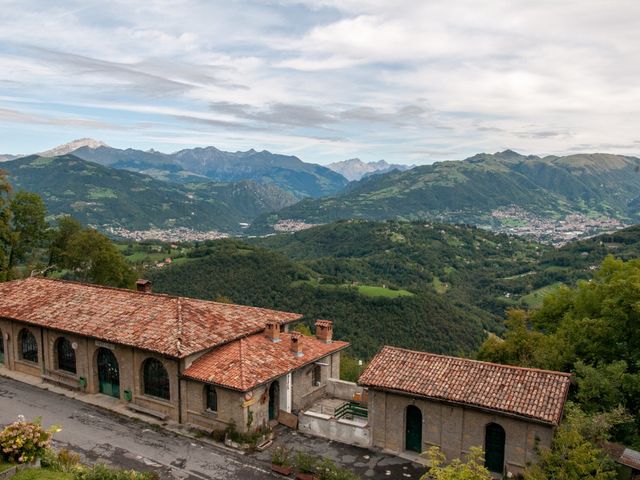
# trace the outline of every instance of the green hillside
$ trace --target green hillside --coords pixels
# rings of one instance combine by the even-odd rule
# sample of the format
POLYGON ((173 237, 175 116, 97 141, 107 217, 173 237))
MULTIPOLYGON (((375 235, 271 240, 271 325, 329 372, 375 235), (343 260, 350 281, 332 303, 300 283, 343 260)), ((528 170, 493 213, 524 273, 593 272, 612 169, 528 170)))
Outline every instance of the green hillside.
POLYGON ((583 213, 587 215, 604 215, 627 221, 638 220, 637 200, 640 195, 640 158, 601 154, 554 157, 523 156, 509 150, 493 155, 480 154, 462 161, 448 161, 370 177, 354 184, 342 195, 314 200, 308 199, 274 214, 265 214, 254 223, 253 232, 268 232, 277 219, 291 219, 314 223, 325 223, 342 219, 355 218, 379 220, 386 219, 429 219, 450 222, 489 225, 497 221, 490 216, 493 209, 516 206, 543 218, 555 218, 570 213, 583 213))
MULTIPOLYGON (((295 233, 248 240, 251 244, 237 240, 211 241, 197 247, 184 247, 175 252, 165 247, 166 254, 157 253, 157 260, 173 256, 173 265, 147 271, 157 291, 211 299, 223 297, 239 303, 302 312, 308 319, 329 318, 336 321, 336 335, 352 342, 357 355, 368 357, 384 344, 449 353, 471 352, 488 331, 502 333, 505 312, 510 308, 539 307, 545 294, 555 290, 561 282, 572 286, 577 280, 590 278, 606 256, 612 253, 625 259, 640 258, 640 226, 566 245, 560 249, 467 226, 392 221, 376 222, 355 220, 338 222, 295 233)), ((130 259, 144 261, 144 254, 137 256, 132 249, 143 247, 129 244, 126 248, 130 259)))
POLYGON ((2 163, 2 168, 7 172, 9 180, 17 191, 22 189, 40 194, 44 199, 50 216, 69 214, 86 224, 100 227, 111 226, 121 226, 131 230, 140 229, 178 227, 188 227, 198 230, 216 229, 227 232, 240 232, 240 222, 248 223, 262 212, 280 208, 293 202, 294 197, 272 185, 261 185, 255 182, 247 181, 231 184, 204 183, 192 186, 165 183, 142 174, 110 168, 80 159, 71 155, 50 158, 32 156, 2 163))

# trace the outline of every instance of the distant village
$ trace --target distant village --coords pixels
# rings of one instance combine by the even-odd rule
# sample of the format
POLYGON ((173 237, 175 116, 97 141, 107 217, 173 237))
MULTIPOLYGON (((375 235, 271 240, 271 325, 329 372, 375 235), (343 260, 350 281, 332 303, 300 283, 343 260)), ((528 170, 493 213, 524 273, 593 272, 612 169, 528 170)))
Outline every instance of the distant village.
POLYGON ((110 235, 115 237, 137 241, 150 241, 152 240, 166 242, 190 242, 212 240, 220 239, 229 237, 229 235, 215 230, 205 231, 199 231, 184 227, 180 227, 165 229, 131 230, 121 227, 106 226, 105 231, 110 235))
POLYGON ((561 219, 551 219, 538 216, 521 208, 514 206, 493 210, 491 214, 493 218, 499 220, 500 225, 491 229, 500 232, 520 236, 559 247, 575 239, 584 238, 607 232, 619 230, 628 226, 615 219, 607 217, 592 218, 583 214, 570 214, 561 219))

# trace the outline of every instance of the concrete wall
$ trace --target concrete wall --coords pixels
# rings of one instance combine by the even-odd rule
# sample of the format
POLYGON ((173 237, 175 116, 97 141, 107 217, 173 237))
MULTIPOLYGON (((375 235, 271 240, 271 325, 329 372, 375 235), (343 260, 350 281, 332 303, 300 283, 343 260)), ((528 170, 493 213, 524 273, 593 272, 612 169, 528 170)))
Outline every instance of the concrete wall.
POLYGON ((313 385, 313 371, 315 362, 292 372, 292 411, 301 411, 305 409, 327 394, 327 383, 330 378, 339 378, 340 364, 340 353, 338 352, 318 360, 318 363, 328 364, 321 367, 320 386, 313 385))
POLYGON ((352 401, 356 393, 358 393, 362 396, 364 388, 359 386, 355 383, 336 379, 328 379, 326 392, 329 397, 348 401, 352 401))
POLYGON ((217 413, 206 410, 205 384, 191 380, 183 382, 186 385, 185 394, 183 398, 183 407, 185 410, 183 417, 185 422, 194 425, 207 431, 226 429, 230 425, 235 424, 238 430, 242 430, 246 423, 246 416, 242 405, 244 401, 244 394, 232 390, 216 387, 217 399, 217 413))
POLYGON ((306 411, 299 414, 298 419, 298 429, 303 432, 343 443, 365 447, 371 446, 371 441, 370 428, 366 423, 344 419, 336 419, 331 416, 315 412, 306 411))
POLYGON ((496 423, 502 426, 506 432, 505 453, 506 470, 515 474, 522 473, 527 464, 537 461, 536 444, 545 447, 550 446, 553 433, 553 427, 499 414, 455 405, 375 390, 369 390, 369 422, 372 432, 372 445, 394 452, 401 452, 405 450, 405 413, 408 405, 414 405, 421 410, 423 419, 423 429, 422 433, 423 451, 433 446, 439 446, 449 460, 463 457, 474 446, 484 447, 485 426, 490 423, 496 423))

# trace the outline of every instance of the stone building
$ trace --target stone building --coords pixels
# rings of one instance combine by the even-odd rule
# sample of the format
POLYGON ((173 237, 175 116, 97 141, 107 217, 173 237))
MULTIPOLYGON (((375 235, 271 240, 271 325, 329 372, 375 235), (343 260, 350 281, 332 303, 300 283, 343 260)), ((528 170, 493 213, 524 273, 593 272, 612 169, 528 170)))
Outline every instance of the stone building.
POLYGON ((340 352, 349 344, 332 340, 332 322, 321 320, 316 323, 316 337, 307 337, 287 330, 290 323, 300 320, 300 315, 259 308, 219 303, 151 293, 149 282, 138 281, 138 291, 112 288, 43 278, 29 279, 0 283, 0 362, 6 368, 39 378, 43 381, 92 394, 107 395, 127 404, 132 410, 209 430, 225 428, 233 424, 238 431, 254 430, 277 418, 279 414, 305 408, 323 394, 328 380, 339 376, 340 352))
POLYGON ((517 475, 537 459, 536 446, 549 447, 555 428, 560 422, 570 383, 570 374, 495 364, 388 347, 384 347, 375 357, 359 378, 358 384, 368 389, 368 425, 370 429, 372 446, 396 453, 424 452, 433 446, 439 447, 449 460, 463 457, 475 446, 483 447, 485 454, 485 465, 492 472, 517 475))

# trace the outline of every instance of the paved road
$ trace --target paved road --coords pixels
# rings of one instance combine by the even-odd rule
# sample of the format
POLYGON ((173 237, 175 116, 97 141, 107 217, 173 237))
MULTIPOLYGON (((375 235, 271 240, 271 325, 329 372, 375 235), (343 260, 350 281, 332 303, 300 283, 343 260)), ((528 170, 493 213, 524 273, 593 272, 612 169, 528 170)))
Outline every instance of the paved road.
POLYGON ((45 426, 56 424, 64 429, 55 436, 57 448, 66 447, 81 454, 85 461, 109 463, 118 467, 157 471, 162 479, 205 480, 213 479, 238 480, 259 480, 276 478, 265 468, 265 464, 255 459, 197 442, 117 415, 63 396, 6 378, 0 377, 0 425, 14 422, 20 414, 30 419, 40 416, 45 426))

